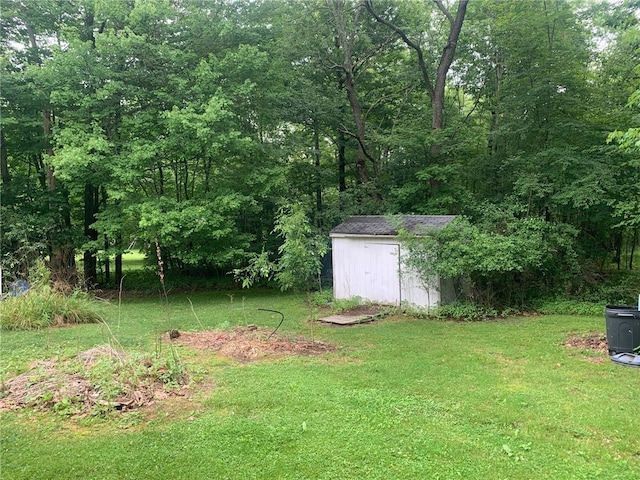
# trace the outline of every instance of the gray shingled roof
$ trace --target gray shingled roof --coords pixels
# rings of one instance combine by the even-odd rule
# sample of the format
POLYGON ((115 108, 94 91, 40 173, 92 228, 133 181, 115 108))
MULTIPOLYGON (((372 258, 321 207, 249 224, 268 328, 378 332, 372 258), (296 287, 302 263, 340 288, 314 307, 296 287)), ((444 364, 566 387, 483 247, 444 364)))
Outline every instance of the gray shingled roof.
POLYGON ((396 223, 401 221, 402 226, 407 230, 416 234, 424 233, 426 230, 442 228, 453 220, 456 217, 452 215, 405 215, 396 217, 376 216, 354 216, 349 218, 342 223, 331 230, 330 234, 393 235, 397 235, 396 223))

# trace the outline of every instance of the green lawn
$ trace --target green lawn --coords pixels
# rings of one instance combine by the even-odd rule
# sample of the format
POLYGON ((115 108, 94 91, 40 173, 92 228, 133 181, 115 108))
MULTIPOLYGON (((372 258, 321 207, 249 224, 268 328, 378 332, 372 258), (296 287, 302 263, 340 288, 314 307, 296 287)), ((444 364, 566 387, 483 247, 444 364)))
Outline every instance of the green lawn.
MULTIPOLYGON (((137 412, 111 415, 108 419, 62 419, 51 413, 2 413, 1 479, 254 479, 477 479, 640 479, 640 417, 635 393, 640 391, 640 369, 618 366, 596 354, 562 346, 567 335, 604 331, 604 318, 555 316, 504 319, 479 323, 459 323, 419 320, 400 315, 353 327, 315 326, 316 337, 343 347, 338 352, 316 357, 295 357, 241 364, 180 348, 182 361, 201 378, 215 380, 215 387, 190 402, 184 401, 158 414, 137 412)), ((217 292, 171 297, 169 310, 157 299, 125 299, 119 311, 116 302, 104 308, 109 328, 95 324, 34 332, 2 332, 2 379, 25 370, 30 360, 70 356, 115 337, 128 350, 153 350, 156 337, 170 326, 184 331, 252 323, 272 328, 280 317, 256 309, 271 308, 285 312, 284 332, 310 334, 301 297, 268 292, 244 291, 232 294, 217 292)))

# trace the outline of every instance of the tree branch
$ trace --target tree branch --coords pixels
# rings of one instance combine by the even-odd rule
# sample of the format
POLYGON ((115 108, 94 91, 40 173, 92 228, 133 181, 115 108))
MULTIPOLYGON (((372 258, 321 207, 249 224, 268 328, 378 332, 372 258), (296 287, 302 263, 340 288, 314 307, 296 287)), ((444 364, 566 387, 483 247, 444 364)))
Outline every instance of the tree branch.
POLYGON ((364 143, 359 136, 353 133, 347 129, 345 125, 342 125, 340 131, 350 137, 356 139, 362 150, 367 159, 371 161, 375 168, 377 162, 368 152, 364 143))
POLYGON ((434 95, 434 88, 431 82, 424 58, 422 50, 419 44, 413 42, 406 34, 403 30, 387 20, 381 17, 375 10, 372 4, 372 0, 365 0, 364 4, 367 10, 374 18, 378 22, 384 25, 395 32, 404 42, 407 46, 413 49, 418 54, 418 63, 429 95, 432 99, 434 95))
POLYGON ((434 2, 442 13, 446 16, 450 23, 452 24, 454 23, 454 19, 450 12, 448 10, 444 5, 441 0, 433 0, 434 2))

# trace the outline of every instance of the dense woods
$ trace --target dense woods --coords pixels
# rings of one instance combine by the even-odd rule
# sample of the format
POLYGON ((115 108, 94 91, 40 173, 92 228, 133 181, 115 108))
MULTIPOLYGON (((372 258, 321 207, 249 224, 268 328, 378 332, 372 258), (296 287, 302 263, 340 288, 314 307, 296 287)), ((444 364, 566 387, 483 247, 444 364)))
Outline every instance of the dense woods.
POLYGON ((640 66, 639 1, 557 0, 414 0, 3 0, 0 37, 1 81, 2 267, 9 279, 24 275, 36 258, 47 258, 53 280, 93 286, 117 282, 122 274, 121 253, 143 247, 152 259, 161 245, 165 270, 188 274, 232 271, 261 251, 277 251, 274 224, 282 207, 301 203, 311 223, 322 235, 351 214, 456 214, 465 219, 442 237, 438 271, 466 278, 467 295, 480 301, 522 304, 533 295, 576 291, 611 265, 631 270, 640 230, 640 66))

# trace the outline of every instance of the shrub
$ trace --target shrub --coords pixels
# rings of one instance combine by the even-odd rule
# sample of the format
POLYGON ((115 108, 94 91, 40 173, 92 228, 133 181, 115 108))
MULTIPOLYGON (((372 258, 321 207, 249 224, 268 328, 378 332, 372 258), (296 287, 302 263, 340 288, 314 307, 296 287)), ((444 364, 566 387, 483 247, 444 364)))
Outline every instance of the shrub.
POLYGON ((487 213, 484 223, 472 224, 468 219, 459 218, 442 229, 419 236, 400 230, 405 249, 402 260, 405 265, 416 271, 426 283, 437 274, 442 278, 454 279, 458 287, 458 297, 474 304, 498 310, 508 307, 519 307, 556 289, 575 274, 577 267, 573 245, 576 232, 569 226, 547 222, 542 218, 520 218, 507 212, 487 213))
POLYGON ((599 303, 563 299, 558 299, 554 300, 542 301, 533 305, 536 311, 542 314, 571 315, 594 315, 592 316, 604 315, 605 303, 599 303))
POLYGON ((492 308, 474 304, 470 302, 460 301, 445 305, 440 306, 430 312, 431 316, 441 319, 445 319, 469 321, 477 321, 484 320, 498 316, 499 312, 492 308))

